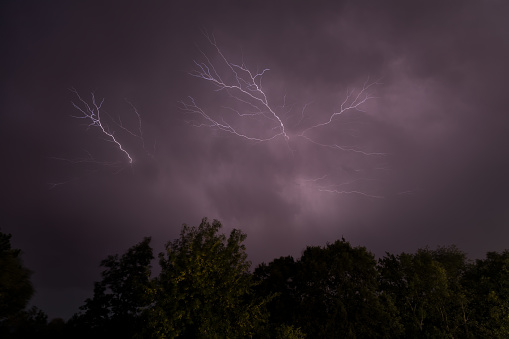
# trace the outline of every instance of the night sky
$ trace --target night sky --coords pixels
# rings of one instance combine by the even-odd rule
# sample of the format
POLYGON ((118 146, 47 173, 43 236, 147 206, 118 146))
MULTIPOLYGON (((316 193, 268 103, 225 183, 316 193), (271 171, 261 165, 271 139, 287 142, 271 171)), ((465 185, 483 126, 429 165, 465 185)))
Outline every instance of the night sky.
POLYGON ((120 253, 150 235, 156 252, 179 235, 181 224, 198 225, 202 217, 221 220, 225 232, 238 227, 248 234, 246 247, 253 266, 287 254, 298 258, 306 245, 323 245, 343 237, 354 245, 365 246, 376 255, 416 251, 419 247, 455 244, 472 258, 509 248, 509 65, 509 6, 507 1, 398 1, 239 1, 235 2, 153 1, 3 1, 0 10, 1 57, 0 144, 2 157, 1 232, 12 233, 12 245, 23 250, 25 265, 35 272, 32 277, 37 292, 32 302, 53 317, 69 318, 92 292, 94 282, 100 278, 99 261, 110 254, 120 253), (202 64, 213 65, 218 77, 232 85, 236 80, 231 70, 243 65, 256 76, 255 83, 262 90, 272 111, 243 97, 247 93, 259 95, 252 83, 243 93, 218 88, 210 81, 192 75, 202 64), (133 159, 133 164, 112 140, 73 107, 81 104, 71 87, 91 106, 91 92, 101 102, 101 121, 133 159), (359 98, 370 97, 363 105, 332 117, 350 93, 350 100, 375 81, 359 98), (182 108, 192 99, 211 120, 182 108), (206 39, 213 36, 228 65, 206 39), (211 121, 230 127, 230 132, 211 125, 211 121))

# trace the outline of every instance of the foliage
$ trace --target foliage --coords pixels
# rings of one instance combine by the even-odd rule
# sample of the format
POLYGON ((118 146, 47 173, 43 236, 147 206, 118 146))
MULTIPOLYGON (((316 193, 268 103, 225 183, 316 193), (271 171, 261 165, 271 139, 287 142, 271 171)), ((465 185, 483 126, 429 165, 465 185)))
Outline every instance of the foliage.
POLYGON ((275 338, 278 339, 304 339, 306 336, 301 330, 300 328, 296 328, 293 326, 284 325, 284 324, 277 327, 275 332, 275 338))
POLYGON ((295 279, 297 272, 297 262, 290 256, 277 258, 268 264, 262 263, 254 271, 253 276, 259 283, 256 287, 256 292, 260 295, 271 298, 267 306, 270 314, 270 323, 275 324, 291 324, 295 322, 295 311, 299 306, 300 303, 295 284, 295 279))
POLYGON ((48 323, 46 314, 37 308, 24 309, 33 291, 28 270, 21 265, 20 250, 11 249, 10 236, 0 232, 0 311, 0 338, 65 338, 115 337, 128 338, 278 338, 282 339, 329 338, 509 338, 509 250, 502 252, 488 252, 486 258, 471 262, 455 246, 418 249, 415 253, 387 254, 377 261, 365 247, 352 247, 344 238, 323 246, 308 246, 297 260, 289 255, 261 264, 251 273, 244 243, 247 235, 233 228, 228 237, 220 232, 222 223, 204 218, 198 227, 183 226, 179 238, 167 243, 164 252, 159 254, 160 274, 155 277, 151 277, 151 263, 154 258, 149 238, 128 249, 126 254, 110 256, 101 262, 103 280, 95 283, 93 297, 86 300, 79 313, 66 323, 58 318, 48 323))
POLYGON ((21 338, 44 338, 48 336, 47 319, 47 315, 35 306, 27 310, 22 310, 11 316, 3 323, 3 333, 0 333, 2 338, 8 339, 21 338))
POLYGON ((24 309, 34 292, 32 284, 30 280, 31 273, 23 264, 20 257, 21 253, 20 249, 12 249, 10 243, 11 235, 0 232, 0 322, 24 309))
POLYGON ((467 287, 473 308, 472 315, 474 325, 472 331, 475 337, 509 338, 509 251, 506 250, 501 253, 493 252, 488 252, 485 260, 476 260, 476 264, 472 265, 463 282, 467 287))
POLYGON ((414 254, 403 253, 396 256, 388 253, 379 262, 379 269, 381 273, 381 290, 393 299, 398 309, 405 331, 405 337, 469 337, 469 325, 468 317, 469 307, 465 289, 460 283, 467 267, 465 254, 460 251, 455 247, 444 247, 436 250, 420 249, 414 254))
POLYGON ((366 337, 374 338, 383 336, 390 333, 398 333, 400 329, 395 312, 378 294, 378 275, 374 256, 363 247, 353 247, 343 239, 323 247, 308 247, 304 252, 300 260, 296 282, 301 300, 299 323, 302 327, 304 332, 313 337, 341 337, 345 338, 366 337), (322 318, 322 321, 309 321, 322 318))
POLYGON ((299 260, 295 262, 292 257, 282 257, 268 264, 262 264, 254 272, 255 277, 261 281, 259 291, 264 295, 277 294, 268 307, 271 312, 270 321, 273 326, 280 324, 288 324, 302 329, 302 332, 311 337, 382 337, 401 332, 401 327, 394 307, 390 301, 378 293, 378 275, 374 256, 363 247, 353 247, 343 239, 322 247, 307 247, 299 260))
POLYGON ((151 326, 156 336, 163 337, 214 338, 236 338, 253 336, 266 319, 265 308, 266 299, 256 297, 252 294, 255 284, 249 271, 250 266, 243 242, 247 236, 239 230, 233 229, 227 239, 225 235, 218 233, 222 224, 215 219, 211 224, 205 217, 197 228, 184 225, 179 239, 167 243, 165 253, 160 253, 159 258, 162 271, 156 281, 158 290, 155 306, 150 312, 151 326))
POLYGON ((125 254, 120 257, 118 255, 110 256, 100 263, 105 269, 102 273, 102 281, 95 283, 93 298, 85 300, 85 305, 80 308, 82 312, 71 319, 69 326, 74 328, 75 335, 86 337, 99 334, 109 336, 130 337, 141 331, 145 323, 144 312, 152 303, 151 293, 147 293, 152 286, 150 261, 154 258, 150 244, 151 238, 145 238, 142 242, 130 248, 125 254))

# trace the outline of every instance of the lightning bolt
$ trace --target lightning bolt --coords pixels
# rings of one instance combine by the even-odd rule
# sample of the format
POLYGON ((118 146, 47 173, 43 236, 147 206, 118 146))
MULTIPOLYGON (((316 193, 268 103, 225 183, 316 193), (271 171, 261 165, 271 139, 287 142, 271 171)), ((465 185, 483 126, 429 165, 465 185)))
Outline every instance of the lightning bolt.
POLYGON ((383 196, 368 194, 367 193, 355 190, 347 190, 337 189, 334 187, 338 187, 350 185, 354 184, 355 182, 364 181, 373 181, 376 179, 368 178, 358 178, 353 180, 339 184, 330 185, 326 186, 318 186, 318 191, 339 194, 357 194, 372 198, 384 198, 383 196))
MULTIPOLYGON (((328 144, 320 142, 306 134, 307 133, 313 130, 322 128, 332 124, 334 120, 350 111, 355 111, 366 112, 362 107, 369 101, 377 98, 369 92, 370 88, 377 85, 381 85, 380 79, 372 82, 370 82, 368 77, 360 90, 356 91, 355 88, 351 89, 347 89, 345 98, 341 104, 339 110, 330 114, 325 121, 311 125, 302 130, 297 136, 303 138, 311 143, 319 146, 342 151, 358 153, 367 156, 386 156, 388 153, 376 152, 369 152, 363 151, 358 148, 351 146, 347 146, 335 144, 328 144)), ((304 116, 304 111, 308 104, 303 108, 299 125, 304 116)))
POLYGON ((64 185, 77 179, 75 178, 64 181, 58 182, 52 182, 48 183, 49 186, 49 190, 51 190, 58 186, 63 185, 64 185))
POLYGON ((106 140, 112 142, 117 145, 118 149, 125 154, 128 159, 129 164, 133 164, 133 159, 129 153, 115 137, 114 132, 110 132, 108 126, 103 123, 101 119, 101 108, 104 101, 103 98, 99 104, 97 104, 93 91, 91 94, 91 98, 92 104, 90 105, 82 98, 76 89, 70 87, 70 91, 74 93, 78 99, 81 106, 71 101, 71 102, 75 109, 83 114, 79 116, 72 116, 75 118, 87 120, 89 121, 88 127, 97 127, 106 136, 106 140))
MULTIPOLYGON (((184 101, 180 101, 180 107, 184 112, 197 117, 186 122, 195 127, 206 127, 229 133, 246 140, 257 142, 268 142, 280 137, 287 142, 292 138, 299 138, 318 147, 367 156, 381 157, 388 154, 380 152, 369 152, 358 147, 349 145, 341 145, 337 143, 328 143, 320 140, 324 129, 331 127, 335 121, 349 112, 365 112, 365 105, 370 101, 377 98, 372 93, 373 88, 381 84, 380 79, 373 81, 368 77, 360 89, 347 89, 345 96, 338 109, 322 118, 316 117, 311 118, 307 113, 312 101, 305 104, 296 118, 298 122, 291 127, 292 133, 289 133, 286 115, 292 111, 294 105, 288 105, 286 95, 283 96, 283 106, 275 106, 268 100, 268 96, 262 85, 262 78, 271 70, 264 68, 260 71, 251 71, 244 62, 236 63, 229 61, 217 43, 213 34, 203 33, 213 53, 209 54, 198 48, 201 55, 201 61, 193 60, 194 68, 189 75, 212 84, 216 92, 225 92, 235 107, 229 106, 220 106, 229 113, 229 121, 217 113, 212 114, 200 106, 194 98, 190 96, 184 101), (263 131, 251 125, 246 129, 238 127, 242 124, 240 119, 255 119, 262 122, 263 131), (237 109, 242 106, 242 110, 237 109)), ((323 175, 314 179, 303 181, 314 183, 315 188, 319 191, 340 194, 358 194, 372 198, 381 198, 381 196, 369 194, 356 190, 341 190, 336 187, 346 184, 350 184, 365 179, 359 178, 347 183, 324 186, 318 185, 319 181, 325 180, 328 175, 323 175)))
POLYGON ((325 192, 333 193, 338 194, 351 194, 362 195, 366 197, 380 199, 385 198, 382 196, 380 196, 368 194, 361 191, 350 191, 340 190, 324 189, 320 189, 319 187, 318 191, 325 192))
POLYGON ((349 111, 354 110, 365 112, 361 107, 370 100, 377 98, 369 93, 369 89, 374 86, 383 84, 378 81, 370 82, 369 77, 364 83, 362 89, 356 92, 355 88, 351 90, 347 88, 345 99, 341 104, 340 108, 337 112, 333 112, 325 122, 319 123, 311 126, 303 130, 298 136, 302 136, 308 131, 317 128, 325 126, 331 124, 334 119, 339 116, 349 111))
MULTIPOLYGON (((102 135, 102 139, 113 144, 125 157, 125 161, 101 161, 97 159, 89 152, 85 150, 83 151, 88 155, 85 157, 71 159, 63 157, 48 157, 51 159, 72 164, 87 165, 91 164, 104 167, 113 168, 113 173, 116 174, 127 168, 126 165, 132 166, 135 158, 125 145, 121 139, 129 136, 139 139, 144 151, 153 159, 153 155, 146 150, 141 116, 137 109, 129 100, 125 99, 126 102, 130 107, 136 118, 136 129, 130 129, 124 124, 120 115, 115 118, 110 115, 103 110, 104 99, 97 100, 95 95, 92 91, 89 103, 86 101, 74 87, 69 89, 77 99, 70 102, 79 115, 71 115, 71 117, 86 121, 87 129, 94 128, 98 130, 102 135), (121 138, 117 135, 120 130, 121 138), (115 130, 109 127, 112 126, 115 130)), ((74 179, 48 183, 51 189, 77 179, 74 179)), ((156 142, 154 138, 154 151, 155 153, 156 142)), ((96 172, 98 168, 94 168, 91 172, 96 172)))
MULTIPOLYGON (((72 164, 82 164, 86 165, 89 164, 93 164, 115 169, 114 174, 118 173, 125 169, 122 163, 118 162, 114 162, 102 161, 95 159, 89 151, 83 150, 88 155, 87 157, 77 158, 72 159, 60 157, 49 157, 49 159, 65 162, 72 164)), ((86 171, 93 172, 97 172, 97 169, 89 169, 86 171)), ((70 181, 66 181, 62 183, 66 183, 70 181)))
POLYGON ((346 186, 355 184, 356 182, 365 181, 374 181, 377 179, 369 178, 359 178, 338 184, 324 185, 319 185, 318 182, 324 181, 329 176, 326 174, 317 178, 307 179, 301 179, 300 181, 304 184, 312 183, 312 186, 316 188, 319 192, 325 192, 337 194, 356 194, 371 198, 375 198, 380 199, 384 198, 383 196, 370 194, 360 191, 356 190, 352 190, 340 189, 341 186, 346 186))
POLYGON ((188 97, 188 101, 180 101, 181 108, 188 113, 197 114, 205 120, 205 123, 198 123, 194 121, 189 122, 198 128, 204 126, 218 129, 248 140, 259 142, 269 141, 281 136, 286 140, 289 140, 285 124, 274 108, 272 107, 262 86, 262 79, 264 75, 270 69, 264 69, 259 72, 253 72, 247 68, 244 63, 238 64, 230 62, 225 56, 217 44, 214 36, 203 33, 215 51, 219 60, 219 64, 214 64, 206 53, 200 50, 204 60, 203 62, 194 61, 195 69, 188 73, 192 76, 204 80, 213 84, 217 91, 225 91, 234 101, 247 107, 251 110, 249 113, 241 113, 237 110, 231 107, 223 107, 235 113, 241 117, 252 116, 259 116, 269 121, 272 125, 271 130, 275 131, 270 137, 260 137, 246 134, 242 132, 223 119, 219 120, 214 118, 203 109, 197 105, 196 101, 192 97, 188 97), (218 69, 223 69, 225 74, 221 75, 218 69))

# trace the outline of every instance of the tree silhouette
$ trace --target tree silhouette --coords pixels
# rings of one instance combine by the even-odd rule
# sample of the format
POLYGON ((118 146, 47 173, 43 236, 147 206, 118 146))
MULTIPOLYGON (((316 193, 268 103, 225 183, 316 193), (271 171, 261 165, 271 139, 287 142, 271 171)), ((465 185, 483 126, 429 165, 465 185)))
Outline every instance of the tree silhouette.
POLYGON ((205 338, 236 338, 252 336, 266 320, 267 316, 265 310, 266 299, 254 297, 253 290, 255 283, 249 271, 250 266, 243 242, 247 235, 233 228, 228 238, 219 232, 222 226, 216 219, 211 224, 205 217, 198 227, 183 226, 179 239, 167 243, 165 252, 158 255, 162 271, 156 280, 157 292, 155 306, 151 309, 149 318, 153 336, 164 337, 205 338))
POLYGON ((31 273, 28 269, 24 267, 23 263, 20 257, 22 251, 18 249, 12 249, 10 241, 11 235, 0 232, 0 322, 24 309, 35 291, 30 280, 31 273))
POLYGON ((80 307, 82 312, 71 319, 69 326, 73 328, 76 335, 86 337, 95 336, 118 337, 132 337, 141 332, 146 322, 144 318, 145 310, 153 303, 150 291, 152 285, 151 274, 151 261, 154 257, 150 244, 151 238, 145 238, 142 242, 132 247, 120 257, 116 255, 108 257, 100 263, 105 269, 102 273, 102 281, 95 283, 93 298, 86 300, 84 306, 80 307))

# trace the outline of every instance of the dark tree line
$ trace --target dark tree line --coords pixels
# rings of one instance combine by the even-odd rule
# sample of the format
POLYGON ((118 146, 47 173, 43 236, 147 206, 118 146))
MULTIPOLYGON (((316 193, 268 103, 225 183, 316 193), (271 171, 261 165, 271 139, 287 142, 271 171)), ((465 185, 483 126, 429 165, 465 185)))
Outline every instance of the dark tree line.
POLYGON ((21 259, 21 251, 18 249, 12 249, 10 241, 11 235, 0 232, 0 338, 33 338, 37 337, 42 338, 58 338, 63 332, 66 323, 61 319, 55 319, 48 323, 46 314, 37 308, 33 307, 25 309, 34 292, 34 289, 30 279, 32 272, 25 267, 21 259))
POLYGON ((344 239, 322 246, 308 246, 299 258, 283 257, 259 265, 252 273, 243 242, 247 236, 239 230, 233 230, 228 237, 220 233, 221 225, 218 221, 209 222, 205 217, 197 228, 184 225, 179 238, 166 244, 164 251, 158 255, 160 273, 154 276, 151 264, 155 258, 148 237, 122 255, 109 256, 101 262, 102 280, 95 283, 93 295, 67 323, 57 319, 49 323, 44 313, 35 308, 24 310, 33 292, 29 272, 19 259, 20 252, 10 248, 10 236, 0 233, 0 338, 40 337, 111 338, 330 338, 509 338, 509 251, 488 253, 485 259, 468 261, 465 254, 454 246, 435 249, 421 248, 415 253, 387 254, 378 260, 364 247, 354 247, 344 239))

